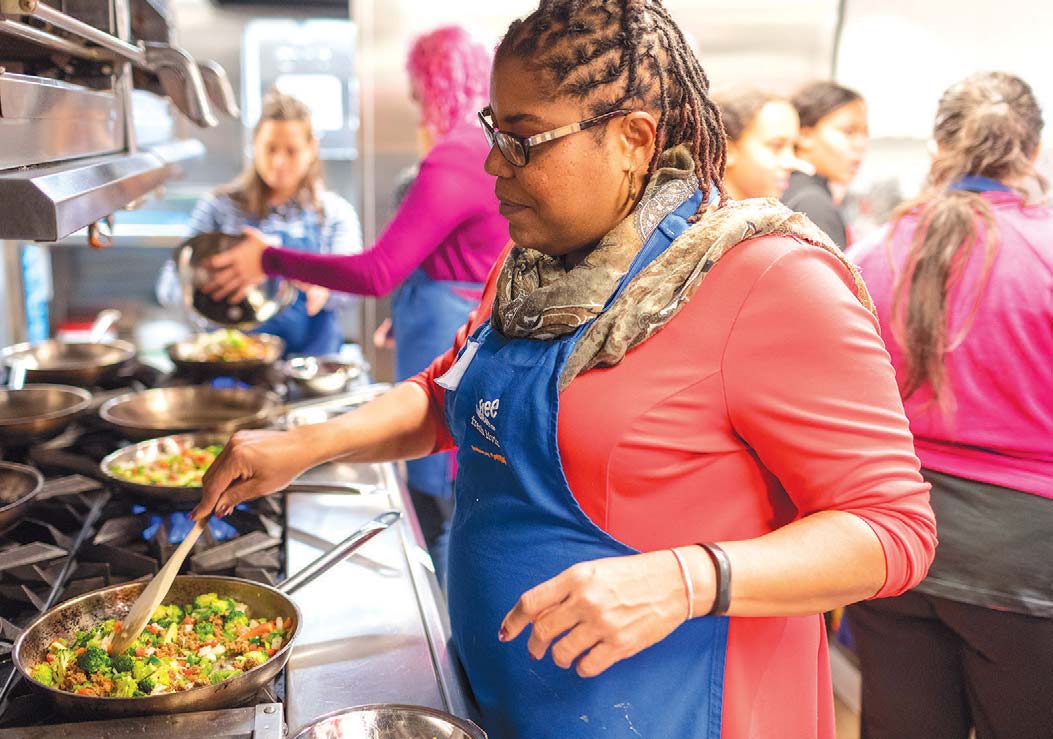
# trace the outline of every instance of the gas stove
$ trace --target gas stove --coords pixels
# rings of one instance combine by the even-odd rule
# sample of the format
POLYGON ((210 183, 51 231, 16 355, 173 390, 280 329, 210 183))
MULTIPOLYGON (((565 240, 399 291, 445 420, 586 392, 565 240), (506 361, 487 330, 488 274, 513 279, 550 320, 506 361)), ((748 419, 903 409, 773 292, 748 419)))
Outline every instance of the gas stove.
MULTIPOLYGON (((255 705, 205 712, 77 722, 77 717, 59 715, 23 682, 5 657, 20 629, 41 612, 77 594, 110 584, 149 577, 164 563, 189 524, 181 511, 143 505, 99 481, 98 461, 128 442, 89 412, 61 436, 32 448, 0 450, 1 459, 31 464, 44 472, 47 487, 18 525, 0 536, 0 739, 134 737, 278 739, 330 711, 354 705, 393 703, 421 705, 472 718, 460 668, 448 646, 449 632, 444 603, 408 499, 408 493, 396 465, 335 461, 304 474, 299 482, 347 482, 359 484, 366 494, 300 492, 262 498, 236 510, 222 520, 234 528, 215 527, 202 536, 183 568, 185 572, 229 574, 272 584, 303 568, 357 528, 384 511, 399 509, 405 519, 369 542, 368 546, 294 594, 304 619, 289 661, 278 679, 254 698, 255 705)), ((97 401, 127 391, 192 383, 193 379, 136 367, 116 386, 92 389, 97 401)), ((257 381, 280 393, 272 377, 257 381)))
MULTIPOLYGON (((24 683, 8 657, 21 628, 52 606, 91 590, 153 576, 193 526, 185 510, 134 499, 96 479, 98 461, 125 442, 118 433, 88 415, 57 438, 29 449, 7 449, 0 455, 4 460, 30 464, 45 474, 45 486, 24 518, 0 536, 0 737, 6 737, 5 729, 20 727, 12 736, 31 736, 29 727, 57 724, 70 719, 53 712, 44 697, 24 683)), ((285 576, 285 496, 275 495, 240 505, 223 520, 212 520, 181 569, 184 574, 230 575, 273 585, 285 576)), ((220 717, 225 712, 213 712, 210 721, 225 721, 233 727, 261 720, 281 726, 284 676, 256 695, 255 704, 269 708, 269 714, 231 708, 241 719, 220 717)), ((141 386, 169 384, 183 379, 153 373, 145 366, 126 376, 126 387, 95 388, 96 395, 125 392, 141 386)), ((157 731, 146 731, 149 736, 163 736, 171 717, 144 717, 133 722, 140 733, 157 723, 157 731)), ((85 736, 95 736, 100 727, 93 724, 85 736)), ((66 730, 61 736, 80 736, 66 730)))

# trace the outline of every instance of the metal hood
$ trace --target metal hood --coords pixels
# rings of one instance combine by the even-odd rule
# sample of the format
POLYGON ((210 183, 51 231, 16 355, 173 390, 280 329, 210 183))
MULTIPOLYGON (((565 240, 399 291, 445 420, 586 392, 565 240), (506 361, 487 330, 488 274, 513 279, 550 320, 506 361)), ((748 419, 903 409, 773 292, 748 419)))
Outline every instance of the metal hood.
POLYGON ((164 3, 146 0, 0 0, 0 239, 56 241, 139 200, 180 173, 179 162, 204 154, 198 140, 175 138, 173 108, 199 127, 216 125, 216 111, 235 116, 239 113, 223 69, 212 62, 199 63, 183 50, 169 43, 170 23, 164 3))

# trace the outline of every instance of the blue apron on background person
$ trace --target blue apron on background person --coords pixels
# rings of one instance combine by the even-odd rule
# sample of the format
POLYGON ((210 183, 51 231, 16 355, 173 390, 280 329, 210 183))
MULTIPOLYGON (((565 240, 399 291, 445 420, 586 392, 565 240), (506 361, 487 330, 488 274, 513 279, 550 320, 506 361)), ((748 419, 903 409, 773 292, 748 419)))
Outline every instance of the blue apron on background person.
MULTIPOLYGON (((586 327, 565 338, 548 341, 507 339, 485 323, 465 346, 455 364, 438 382, 448 389, 445 408, 448 425, 458 446, 455 509, 449 547, 448 600, 454 645, 464 665, 490 739, 570 739, 577 737, 672 739, 717 739, 720 735, 728 618, 704 616, 685 623, 660 642, 590 679, 556 666, 549 655, 537 662, 528 655, 526 632, 509 644, 497 641, 501 622, 523 593, 580 562, 639 553, 596 526, 577 504, 561 467, 557 438, 559 401, 558 383, 563 367, 586 327)), ((688 227, 685 219, 694 213, 702 194, 698 192, 659 224, 638 255, 614 295, 688 227)))
MULTIPOLYGON (((298 290, 295 301, 276 315, 250 332, 273 334, 283 339, 286 347, 284 356, 301 355, 321 356, 338 353, 343 343, 337 312, 324 308, 312 317, 307 314, 306 293, 298 290)), ((278 231, 267 231, 268 235, 280 235, 282 242, 282 247, 302 252, 318 254, 322 252, 320 217, 315 213, 303 212, 302 229, 285 228, 278 231)), ((259 229, 259 220, 253 219, 248 221, 248 225, 259 229)))
MULTIPOLYGON (((419 267, 406 279, 392 300, 392 325, 395 341, 395 369, 396 381, 400 382, 414 376, 428 367, 435 358, 447 352, 454 342, 458 329, 467 322, 470 313, 476 306, 484 285, 479 283, 433 280, 419 267)), ((436 497, 449 497, 452 492, 453 468, 453 452, 446 452, 406 462, 408 482, 410 489, 436 497)))

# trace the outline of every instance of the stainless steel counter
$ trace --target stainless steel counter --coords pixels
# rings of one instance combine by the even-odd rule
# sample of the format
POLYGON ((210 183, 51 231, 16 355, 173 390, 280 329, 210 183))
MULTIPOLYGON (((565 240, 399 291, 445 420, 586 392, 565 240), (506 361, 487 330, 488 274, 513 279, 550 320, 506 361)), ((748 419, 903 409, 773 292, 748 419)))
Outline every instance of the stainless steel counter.
POLYGON ((445 607, 400 474, 393 464, 352 466, 338 463, 315 471, 314 479, 381 479, 386 491, 369 495, 289 494, 287 506, 288 537, 287 560, 289 573, 295 572, 372 517, 391 507, 405 512, 404 519, 366 544, 361 551, 293 595, 304 613, 304 626, 287 667, 285 717, 291 734, 317 716, 340 708, 371 703, 393 702, 423 705, 471 718, 461 674, 447 648, 449 630, 445 607))

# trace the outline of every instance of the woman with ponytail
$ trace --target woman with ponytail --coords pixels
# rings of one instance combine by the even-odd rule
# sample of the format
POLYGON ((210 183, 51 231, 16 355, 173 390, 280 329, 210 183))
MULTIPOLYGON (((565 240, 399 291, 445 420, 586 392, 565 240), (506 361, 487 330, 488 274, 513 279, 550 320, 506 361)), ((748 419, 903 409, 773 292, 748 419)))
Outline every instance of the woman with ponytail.
POLYGON ((1053 700, 1041 676, 1053 674, 1053 296, 1053 209, 1028 202, 1024 188, 1038 178, 1033 168, 1044 120, 1031 88, 1021 79, 1005 73, 980 73, 953 85, 942 96, 934 125, 934 153, 927 187, 919 199, 900 208, 890 226, 851 250, 873 296, 932 498, 940 544, 926 580, 900 597, 849 608, 863 673, 863 738, 966 738, 974 727, 977 737, 1047 737, 1053 724, 1053 700))

